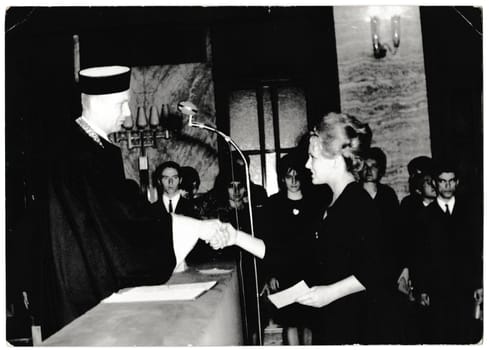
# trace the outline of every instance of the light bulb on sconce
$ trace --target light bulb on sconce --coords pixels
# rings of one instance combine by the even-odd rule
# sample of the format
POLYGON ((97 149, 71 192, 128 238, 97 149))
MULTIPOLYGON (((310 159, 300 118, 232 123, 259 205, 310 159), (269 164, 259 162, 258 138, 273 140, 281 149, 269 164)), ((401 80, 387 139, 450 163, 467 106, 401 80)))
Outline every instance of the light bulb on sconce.
POLYGON ((161 124, 164 125, 164 137, 165 139, 169 139, 170 138, 169 123, 169 109, 168 104, 163 104, 161 110, 161 124))
POLYGON ((145 108, 143 106, 139 106, 137 109, 136 118, 136 124, 139 129, 144 129, 147 125, 147 121, 145 108))
POLYGON ((150 127, 154 129, 155 128, 159 125, 159 118, 158 111, 156 106, 152 105, 150 108, 149 113, 149 123, 150 127))
POLYGON ((400 43, 400 16, 398 15, 394 15, 396 16, 392 16, 391 21, 391 25, 392 35, 393 45, 396 49, 399 47, 400 43))
POLYGON ((132 129, 133 127, 133 120, 131 115, 128 115, 125 119, 123 124, 123 128, 127 130, 132 129))
POLYGON ((371 32, 373 49, 375 58, 382 58, 386 56, 387 49, 392 55, 395 55, 400 45, 400 15, 395 15, 391 17, 391 27, 392 43, 392 47, 387 43, 382 43, 380 36, 380 20, 378 16, 373 16, 370 18, 371 28, 371 32))

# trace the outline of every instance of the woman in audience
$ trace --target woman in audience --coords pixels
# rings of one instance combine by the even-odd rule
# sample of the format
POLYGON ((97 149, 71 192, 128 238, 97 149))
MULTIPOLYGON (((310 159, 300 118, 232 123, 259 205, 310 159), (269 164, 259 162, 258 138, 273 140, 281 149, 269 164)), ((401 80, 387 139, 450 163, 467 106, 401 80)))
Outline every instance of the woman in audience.
MULTIPOLYGON (((313 344, 397 343, 401 342, 399 330, 396 326, 395 318, 390 318, 391 304, 385 283, 383 258, 378 250, 379 217, 371 198, 357 181, 363 165, 362 153, 370 146, 371 132, 367 124, 360 123, 355 117, 344 114, 330 113, 319 120, 310 137, 309 156, 306 166, 312 171, 312 184, 328 184, 332 191, 333 197, 311 237, 312 243, 310 273, 306 281, 312 288, 305 294, 295 299, 298 303, 316 308, 318 312, 313 327, 313 344)), ((254 238, 227 225, 225 230, 210 243, 217 249, 224 245, 235 244, 257 256, 265 259, 274 259, 280 248, 272 241, 265 241, 254 238)))
MULTIPOLYGON (((278 173, 280 192, 270 197, 265 206, 265 216, 264 235, 267 241, 274 240, 292 254, 285 255, 277 261, 266 264, 264 268, 267 279, 267 285, 271 293, 289 288, 301 280, 304 276, 304 254, 310 253, 302 249, 296 251, 297 241, 306 239, 306 228, 311 221, 314 210, 313 204, 309 197, 305 197, 302 187, 306 181, 304 165, 299 165, 294 153, 289 153, 280 160, 278 173)), ((296 303, 275 311, 274 319, 283 327, 283 334, 284 344, 291 345, 311 345, 312 335, 310 327, 311 319, 311 308, 296 303)))
POLYGON ((393 293, 398 291, 398 283, 402 270, 401 262, 399 257, 402 245, 402 236, 399 225, 399 202, 395 191, 389 186, 380 182, 386 171, 387 158, 384 152, 378 147, 372 147, 367 150, 364 155, 364 166, 361 175, 361 182, 364 188, 369 194, 373 200, 380 215, 381 223, 381 241, 383 252, 388 258, 388 265, 390 268, 388 279, 388 283, 392 288, 393 293))

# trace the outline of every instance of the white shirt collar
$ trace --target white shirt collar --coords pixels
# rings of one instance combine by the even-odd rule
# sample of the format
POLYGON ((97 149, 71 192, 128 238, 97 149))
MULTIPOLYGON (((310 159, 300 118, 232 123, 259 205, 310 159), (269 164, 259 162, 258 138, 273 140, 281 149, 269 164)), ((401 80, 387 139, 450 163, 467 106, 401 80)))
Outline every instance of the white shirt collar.
POLYGON ((111 142, 108 137, 107 133, 102 130, 97 126, 92 123, 82 115, 81 117, 85 122, 85 123, 89 125, 92 130, 100 136, 109 142, 111 142))
POLYGON ((446 209, 446 205, 448 205, 450 213, 451 214, 453 213, 453 209, 455 204, 455 196, 452 197, 448 200, 446 200, 438 196, 436 200, 440 208, 445 212, 446 209))
POLYGON ((169 202, 171 198, 172 203, 173 213, 175 210, 181 195, 179 190, 174 196, 170 198, 165 194, 163 194, 162 200, 163 198, 163 203, 167 211, 169 211, 169 202))

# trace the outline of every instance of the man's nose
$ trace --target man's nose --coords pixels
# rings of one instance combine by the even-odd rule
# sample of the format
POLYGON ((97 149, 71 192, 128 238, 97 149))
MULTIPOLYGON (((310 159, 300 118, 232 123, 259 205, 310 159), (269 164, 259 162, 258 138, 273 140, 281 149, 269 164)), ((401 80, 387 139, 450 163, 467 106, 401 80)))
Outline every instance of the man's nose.
POLYGON ((122 112, 124 117, 128 117, 131 116, 131 112, 129 107, 129 103, 127 102, 126 101, 123 105, 123 109, 122 112))

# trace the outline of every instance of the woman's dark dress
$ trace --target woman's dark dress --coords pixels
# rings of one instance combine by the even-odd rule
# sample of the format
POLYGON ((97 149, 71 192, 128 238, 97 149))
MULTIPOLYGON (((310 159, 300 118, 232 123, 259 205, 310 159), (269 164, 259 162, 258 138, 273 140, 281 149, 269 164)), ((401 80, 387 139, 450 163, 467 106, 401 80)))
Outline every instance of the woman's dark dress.
POLYGON ((328 210, 326 218, 321 221, 315 234, 313 247, 314 265, 307 282, 309 286, 332 284, 353 275, 367 290, 349 295, 319 309, 313 331, 313 344, 396 343, 402 342, 396 318, 390 316, 395 313, 387 289, 385 267, 379 249, 378 235, 379 215, 368 193, 358 183, 350 183, 328 210))
MULTIPOLYGON (((286 193, 280 192, 270 197, 265 207, 267 221, 265 234, 267 241, 273 240, 275 246, 280 247, 282 253, 273 260, 265 259, 265 268, 268 279, 272 277, 278 279, 280 287, 279 290, 283 290, 292 286, 304 278, 304 270, 308 268, 306 265, 306 256, 310 253, 310 249, 298 248, 304 245, 309 238, 310 234, 308 227, 310 224, 315 210, 311 202, 304 198, 300 200, 294 200, 288 199, 286 193)), ((281 326, 310 326, 312 308, 295 303, 280 309, 276 310, 275 319, 281 326)))

